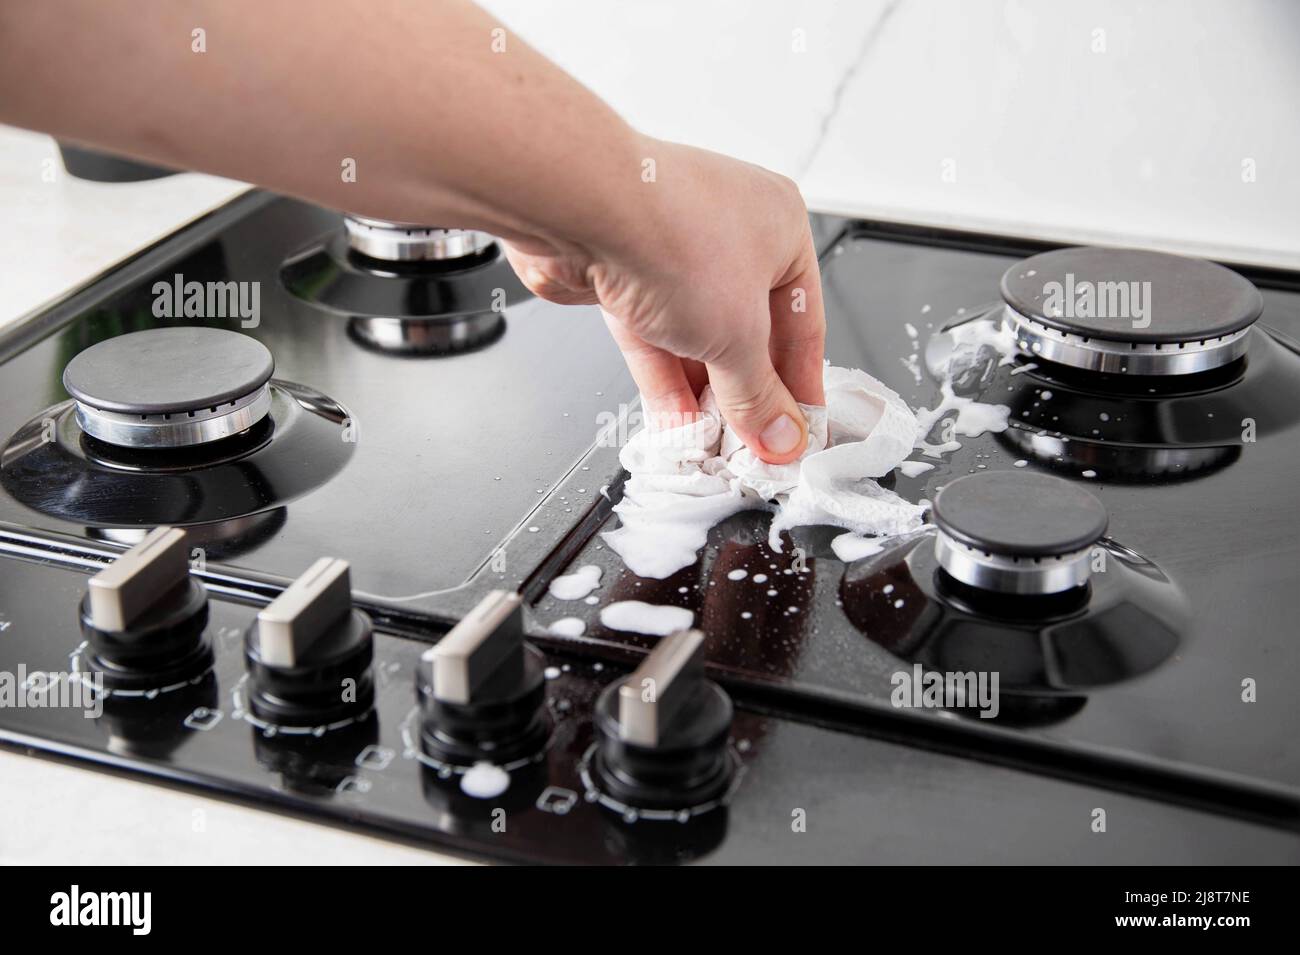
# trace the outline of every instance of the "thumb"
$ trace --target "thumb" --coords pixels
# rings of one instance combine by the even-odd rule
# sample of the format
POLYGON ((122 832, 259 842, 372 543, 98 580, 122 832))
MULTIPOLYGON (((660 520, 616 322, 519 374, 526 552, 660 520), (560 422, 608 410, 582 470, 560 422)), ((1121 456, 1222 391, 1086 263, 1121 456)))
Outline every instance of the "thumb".
POLYGON ((722 362, 707 364, 709 380, 725 421, 762 460, 776 464, 787 463, 799 457, 806 447, 808 438, 806 421, 796 402, 775 371, 765 343, 755 348, 742 349, 722 362))

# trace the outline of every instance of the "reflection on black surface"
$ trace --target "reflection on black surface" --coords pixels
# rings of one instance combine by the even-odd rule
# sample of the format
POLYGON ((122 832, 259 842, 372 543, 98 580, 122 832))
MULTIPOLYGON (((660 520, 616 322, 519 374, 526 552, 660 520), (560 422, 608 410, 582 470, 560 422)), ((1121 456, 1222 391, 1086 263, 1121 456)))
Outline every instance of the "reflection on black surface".
POLYGON ((1115 482, 1147 482, 1154 477, 1178 481, 1209 474, 1237 462, 1247 441, 1273 434, 1300 422, 1300 358, 1262 329, 1251 330, 1249 355, 1229 365, 1194 375, 1144 376, 1105 374, 1069 368, 1036 358, 1019 358, 1014 366, 999 368, 979 390, 982 400, 1008 404, 1010 428, 998 436, 1000 443, 1048 467, 1074 473, 1091 469, 1099 479, 1115 482), (1247 439, 1247 420, 1254 423, 1247 439))
MULTIPOLYGON (((244 517, 209 523, 186 525, 187 540, 191 548, 202 548, 204 560, 221 561, 256 548, 260 543, 273 537, 286 523, 288 511, 283 506, 244 517)), ((91 539, 105 540, 132 547, 143 540, 149 529, 141 527, 123 528, 87 528, 87 536, 91 539)))
POLYGON ((685 823, 673 822, 625 822, 611 814, 611 823, 604 833, 605 847, 611 858, 628 860, 640 865, 660 865, 683 864, 702 857, 722 844, 727 832, 728 812, 725 806, 692 818, 685 823))
POLYGON ((425 800, 435 813, 435 826, 445 833, 487 839, 501 831, 502 820, 496 810, 504 810, 506 814, 505 825, 521 825, 520 816, 533 807, 548 782, 545 762, 534 762, 510 771, 509 786, 499 795, 487 799, 470 796, 461 789, 461 775, 457 773, 444 774, 426 765, 421 766, 421 789, 425 800))
MULTIPOLYGON (((706 654, 711 665, 726 669, 749 670, 757 668, 764 673, 788 678, 796 672, 800 651, 812 632, 812 611, 817 581, 817 555, 807 547, 798 547, 786 534, 782 554, 774 553, 767 544, 766 520, 755 522, 753 511, 731 517, 715 527, 699 561, 665 579, 640 578, 629 573, 614 581, 601 603, 629 600, 685 607, 694 612, 696 624, 707 635, 706 654), (732 582, 730 573, 745 570, 744 579, 732 582)), ((616 635, 648 648, 658 638, 620 633, 616 635)))
POLYGON ((278 775, 285 790, 308 795, 330 795, 336 793, 357 775, 356 757, 368 746, 375 744, 379 738, 378 720, 373 710, 362 720, 317 736, 306 734, 268 734, 255 726, 251 731, 257 762, 265 769, 278 775))
POLYGON ((360 345, 370 350, 386 354, 407 357, 434 357, 467 352, 487 347, 505 334, 507 324, 503 315, 492 311, 446 319, 399 319, 387 317, 352 316, 348 324, 348 335, 360 345))
MULTIPOLYGON (((600 415, 618 410, 636 391, 596 308, 555 306, 527 295, 502 260, 468 269, 487 301, 459 295, 423 301, 473 317, 498 306, 491 291, 502 288, 504 313, 492 312, 493 326, 508 329, 489 347, 438 359, 436 375, 419 359, 394 360, 393 353, 360 346, 349 330, 352 315, 392 315, 383 298, 358 311, 330 312, 290 292, 280 279, 281 268, 296 252, 342 232, 340 215, 291 200, 252 195, 160 247, 143 263, 126 265, 112 283, 100 283, 48 334, 25 347, 6 350, 1 376, 7 400, 0 403, 0 443, 23 430, 3 453, 33 470, 23 488, 16 475, 0 475, 0 521, 81 538, 93 527, 140 528, 161 521, 188 524, 217 522, 282 507, 301 491, 282 530, 241 552, 241 563, 264 575, 292 577, 304 567, 305 554, 331 553, 343 540, 358 590, 401 598, 449 591, 467 580, 538 500, 536 490, 551 486, 590 448, 600 415), (304 390, 294 396, 299 409, 314 422, 335 422, 325 441, 300 447, 297 459, 276 452, 284 436, 279 419, 268 447, 222 466, 220 479, 184 463, 170 482, 155 476, 124 486, 117 479, 140 474, 105 456, 89 466, 78 435, 56 434, 57 454, 46 447, 43 427, 29 427, 34 414, 68 400, 60 379, 65 366, 79 351, 114 335, 178 324, 203 324, 253 336, 274 354, 277 379, 304 383, 321 393, 320 403, 304 390), (173 283, 178 273, 187 281, 260 284, 261 321, 246 327, 238 318, 160 318, 152 315, 155 282, 173 283), (503 268, 499 282, 487 273, 503 268)), ((404 602, 402 610, 447 618, 432 598, 404 602)), ((537 540, 553 540, 567 514, 546 514, 537 540)), ((612 476, 591 474, 592 493, 612 476)))
POLYGON ((353 340, 372 350, 401 355, 448 355, 482 348, 496 341, 505 332, 504 309, 530 297, 496 244, 475 255, 449 261, 381 262, 351 250, 341 229, 336 231, 289 258, 279 276, 290 293, 323 311, 348 317, 348 331, 353 340))
POLYGON ((1180 630, 1187 625, 1181 596, 1158 569, 1131 551, 1104 542, 1101 566, 1088 585, 1066 593, 1033 597, 999 595, 981 591, 952 579, 936 564, 932 540, 927 536, 848 567, 840 589, 846 614, 862 634, 904 660, 938 672, 997 672, 1001 693, 1021 697, 1065 698, 1063 706, 1040 699, 1035 703, 1003 708, 999 720, 1043 722, 1054 714, 1072 715, 1082 707, 1082 692, 1117 683, 1152 670, 1170 658, 1178 647, 1180 630))
POLYGON ((166 760, 195 732, 184 721, 198 710, 211 712, 219 709, 216 677, 210 672, 198 682, 151 698, 108 695, 104 700, 103 711, 97 723, 108 735, 107 747, 111 752, 145 759, 166 760))

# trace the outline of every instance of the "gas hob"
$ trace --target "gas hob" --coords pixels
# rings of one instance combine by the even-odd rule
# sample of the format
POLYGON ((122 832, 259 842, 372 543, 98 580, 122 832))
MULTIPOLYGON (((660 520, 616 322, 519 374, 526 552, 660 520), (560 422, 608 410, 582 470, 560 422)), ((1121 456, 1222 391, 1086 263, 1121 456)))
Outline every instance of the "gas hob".
POLYGON ((908 500, 933 502, 924 530, 840 559, 832 527, 797 528, 779 553, 768 546, 768 514, 748 510, 715 526, 696 563, 661 581, 633 576, 602 541, 623 487, 617 447, 636 420, 635 391, 595 309, 556 307, 528 296, 487 235, 354 219, 260 193, 235 201, 8 335, 0 345, 0 667, 48 699, 62 673, 98 691, 99 715, 66 706, 0 707, 0 740, 472 855, 523 861, 1294 861, 1300 853, 1300 766, 1287 690, 1300 676, 1292 640, 1299 544, 1300 279, 1131 250, 1057 249, 817 217, 832 363, 867 370, 917 409, 944 406, 913 461, 880 483, 908 500), (606 628, 600 611, 623 599, 689 610, 694 628, 664 638, 606 628), (996 707, 922 700, 932 674, 998 675, 996 707), (591 566, 600 582, 585 601, 554 597, 550 581, 591 566), (968 405, 1005 408, 1005 429, 963 433, 959 417, 968 405), (1104 841, 1091 828, 1098 807, 1140 837, 1104 841), (629 677, 666 688, 650 702, 625 689, 629 677))

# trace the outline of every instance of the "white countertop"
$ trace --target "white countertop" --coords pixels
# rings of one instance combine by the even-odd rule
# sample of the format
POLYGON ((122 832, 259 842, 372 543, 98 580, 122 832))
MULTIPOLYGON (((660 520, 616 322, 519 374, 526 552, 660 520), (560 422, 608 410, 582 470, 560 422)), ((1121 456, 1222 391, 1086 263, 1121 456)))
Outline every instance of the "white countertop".
POLYGON ((646 132, 741 156, 795 178, 814 210, 1068 242, 1139 245, 1239 262, 1300 268, 1300 117, 1293 100, 1300 85, 1300 5, 1286 0, 1154 0, 869 0, 847 3, 770 0, 629 0, 598 6, 581 0, 483 0, 483 5, 582 80, 646 132))
POLYGON ((0 125, 0 263, 0 325, 15 321, 56 299, 248 188, 245 184, 193 173, 134 183, 95 183, 78 180, 65 173, 53 138, 39 134, 0 125))
MULTIPOLYGON (((504 22, 588 84, 645 132, 738 155, 795 177, 815 210, 1076 242, 1138 244, 1241 262, 1300 268, 1300 174, 1300 116, 1293 105, 1300 69, 1294 50, 1300 6, 1283 0, 1166 0, 1136 7, 1125 0, 862 0, 858 2, 755 0, 485 1, 504 22)), ((443 857, 305 822, 43 760, 0 752, 0 862, 432 862, 443 857)), ((134 184, 84 184, 65 175, 50 138, 0 126, 0 326, 30 313, 247 188, 239 183, 193 174, 134 184)))
POLYGON ((101 865, 144 864, 247 865, 266 864, 345 865, 409 865, 460 864, 458 859, 387 841, 154 784, 85 770, 45 759, 0 751, 0 865, 72 864, 101 865))

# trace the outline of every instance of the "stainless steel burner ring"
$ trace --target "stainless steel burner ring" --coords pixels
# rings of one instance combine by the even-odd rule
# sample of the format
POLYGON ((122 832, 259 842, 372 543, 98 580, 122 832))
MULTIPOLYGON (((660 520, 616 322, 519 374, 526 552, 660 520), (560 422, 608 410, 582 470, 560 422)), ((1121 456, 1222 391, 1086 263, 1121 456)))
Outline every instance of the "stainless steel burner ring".
POLYGON ((271 409, 271 394, 269 385, 265 384, 249 394, 213 408, 202 408, 193 411, 149 414, 134 414, 105 411, 77 400, 75 407, 76 421, 84 432, 107 443, 121 447, 155 449, 187 447, 215 441, 243 432, 264 418, 271 409))
POLYGON ((1037 556, 1017 556, 997 554, 979 550, 954 539, 940 529, 935 538, 935 556, 941 566, 956 580, 980 589, 1015 595, 1040 595, 1060 593, 1085 584, 1091 575, 1091 546, 1061 555, 1037 556))
POLYGON ((1153 343, 1105 340, 1062 331, 1034 320, 1007 306, 1003 316, 1013 331, 1018 348, 1026 354, 1073 367, 1091 371, 1140 375, 1185 375, 1210 370, 1228 364, 1246 353, 1249 327, 1220 337, 1194 341, 1153 343))
POLYGON ((349 246, 352 250, 378 260, 400 262, 453 260, 478 254, 491 246, 495 240, 488 233, 472 230, 435 228, 405 223, 397 223, 359 216, 345 215, 344 222, 349 246))

